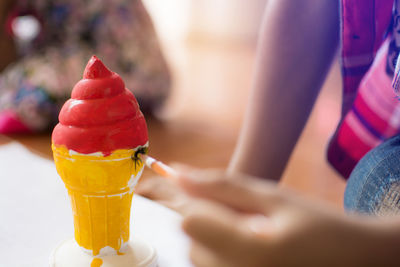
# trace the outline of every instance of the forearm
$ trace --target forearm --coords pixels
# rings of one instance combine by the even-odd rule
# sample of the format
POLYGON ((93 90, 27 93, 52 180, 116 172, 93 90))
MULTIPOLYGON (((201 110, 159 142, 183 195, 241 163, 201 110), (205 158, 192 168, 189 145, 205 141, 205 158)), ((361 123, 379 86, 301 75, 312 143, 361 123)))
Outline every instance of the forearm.
POLYGON ((308 0, 270 0, 267 6, 260 37, 253 88, 239 140, 229 168, 229 172, 241 172, 271 179, 279 179, 306 122, 322 84, 328 71, 337 48, 339 32, 338 1, 324 0, 320 1, 308 0))

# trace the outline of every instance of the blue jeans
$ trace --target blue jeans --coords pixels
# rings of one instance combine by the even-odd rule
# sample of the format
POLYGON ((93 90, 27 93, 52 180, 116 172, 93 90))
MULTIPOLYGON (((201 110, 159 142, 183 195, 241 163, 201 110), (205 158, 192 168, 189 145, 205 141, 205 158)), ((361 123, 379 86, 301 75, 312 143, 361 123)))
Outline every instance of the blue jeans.
POLYGON ((346 211, 356 213, 383 216, 400 214, 400 134, 386 141, 366 154, 360 161, 352 172, 346 187, 344 198, 344 206, 346 211))

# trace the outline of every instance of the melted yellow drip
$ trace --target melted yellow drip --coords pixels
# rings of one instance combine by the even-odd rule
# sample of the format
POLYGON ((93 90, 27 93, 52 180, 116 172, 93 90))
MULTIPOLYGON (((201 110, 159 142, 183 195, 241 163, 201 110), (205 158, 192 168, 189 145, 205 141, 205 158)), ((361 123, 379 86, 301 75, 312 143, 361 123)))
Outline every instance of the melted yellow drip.
POLYGON ((94 258, 91 263, 91 266, 89 267, 101 267, 103 263, 103 260, 100 258, 94 258))
POLYGON ((92 252, 93 255, 99 255, 101 248, 110 247, 118 252, 123 244, 129 240, 129 231, 130 211, 135 179, 139 176, 144 164, 140 161, 133 161, 130 157, 134 154, 135 150, 117 150, 108 156, 86 155, 82 154, 74 155, 70 155, 66 147, 53 145, 53 155, 57 170, 64 182, 70 196, 74 219, 75 239, 80 246, 92 252))

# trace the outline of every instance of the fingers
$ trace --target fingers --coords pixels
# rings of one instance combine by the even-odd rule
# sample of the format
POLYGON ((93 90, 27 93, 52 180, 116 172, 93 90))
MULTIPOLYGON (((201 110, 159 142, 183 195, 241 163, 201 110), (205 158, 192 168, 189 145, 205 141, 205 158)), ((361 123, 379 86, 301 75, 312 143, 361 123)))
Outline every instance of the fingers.
MULTIPOLYGON (((246 266, 250 261, 255 262, 264 261, 265 255, 270 255, 271 245, 274 239, 274 226, 266 220, 261 220, 255 216, 251 216, 235 211, 217 203, 205 201, 198 201, 191 214, 187 215, 183 221, 183 228, 197 246, 199 252, 194 251, 192 255, 195 263, 210 264, 210 266, 226 266, 221 263, 227 264, 227 266, 246 266), (207 259, 203 261, 199 256, 204 254, 207 259), (259 235, 260 228, 264 234, 259 235)), ((208 266, 204 265, 199 264, 199 266, 208 266)))
POLYGON ((142 180, 138 185, 136 191, 139 194, 150 199, 157 199, 157 197, 160 193, 159 192, 161 188, 163 183, 162 178, 156 177, 152 177, 142 180))
POLYGON ((193 207, 193 211, 184 218, 182 226, 185 232, 193 239, 197 242, 205 246, 219 254, 232 257, 232 252, 239 253, 251 238, 255 237, 254 233, 248 226, 248 216, 234 211, 217 203, 202 201, 198 201, 193 207))
POLYGON ((193 170, 180 171, 178 182, 185 191, 194 196, 200 197, 217 201, 236 209, 247 212, 258 213, 263 213, 265 214, 277 209, 286 203, 286 196, 273 183, 258 179, 238 175, 234 176, 227 176, 225 172, 212 170, 201 171, 193 170))
POLYGON ((162 177, 154 176, 141 181, 136 191, 136 193, 155 201, 162 205, 174 210, 183 215, 187 214, 190 210, 193 202, 192 198, 189 198, 188 195, 175 184, 174 184, 162 177))
POLYGON ((236 235, 238 228, 237 224, 240 219, 240 217, 233 212, 215 203, 204 204, 207 203, 203 201, 193 207, 193 211, 184 219, 182 226, 189 236, 201 243, 206 245, 214 250, 219 251, 226 248, 226 241, 232 238, 235 233, 235 237, 235 238, 240 239, 241 235, 236 235))
POLYGON ((214 252, 199 244, 200 243, 193 242, 191 246, 190 257, 193 264, 197 267, 232 267, 232 265, 226 263, 221 260, 214 252))

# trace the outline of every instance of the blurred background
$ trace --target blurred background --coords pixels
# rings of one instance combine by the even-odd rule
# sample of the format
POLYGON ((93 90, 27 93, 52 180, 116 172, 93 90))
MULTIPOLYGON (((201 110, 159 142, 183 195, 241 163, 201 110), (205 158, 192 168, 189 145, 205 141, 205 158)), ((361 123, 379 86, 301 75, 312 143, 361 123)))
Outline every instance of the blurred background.
MULTIPOLYGON (((205 135, 206 149, 211 153, 205 151, 190 163, 204 167, 223 167, 227 165, 240 129, 247 98, 251 85, 252 71, 254 64, 258 32, 267 0, 221 0, 217 1, 207 0, 172 0, 168 1, 144 0, 153 19, 167 57, 174 74, 174 90, 166 114, 182 122, 189 121, 195 124, 193 128, 205 135)), ((285 173, 282 185, 305 193, 310 196, 327 201, 341 209, 344 182, 327 163, 325 159, 325 151, 327 143, 339 120, 341 100, 341 78, 338 63, 335 62, 318 100, 315 108, 285 173)), ((188 147, 188 151, 196 151, 188 147)))
MULTIPOLYGON (((226 167, 233 151, 240 128, 250 88, 255 58, 258 32, 264 9, 267 4, 267 0, 170 0, 166 1, 152 0, 143 1, 154 23, 158 37, 172 75, 172 91, 164 108, 158 111, 159 120, 148 118, 150 141, 150 154, 168 163, 179 161, 199 167, 226 167)), ((325 159, 325 149, 329 138, 336 126, 340 113, 340 104, 341 80, 338 64, 335 63, 320 95, 316 106, 286 171, 282 185, 303 192, 311 197, 328 202, 341 209, 344 183, 328 165, 325 159)), ((50 142, 50 134, 38 135, 10 135, 0 137, 0 144, 9 142, 10 138, 19 141, 39 155, 51 159, 50 142)), ((21 31, 26 34, 23 29, 36 29, 33 25, 28 23, 23 26, 21 31)))

